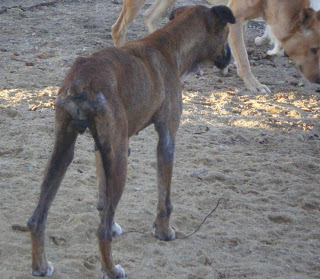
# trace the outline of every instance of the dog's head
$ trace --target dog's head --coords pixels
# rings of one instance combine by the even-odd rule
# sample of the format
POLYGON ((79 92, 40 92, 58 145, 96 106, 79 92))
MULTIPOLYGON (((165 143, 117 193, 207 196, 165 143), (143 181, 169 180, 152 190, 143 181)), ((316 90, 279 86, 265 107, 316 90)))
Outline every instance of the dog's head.
POLYGON ((228 33, 229 33, 228 23, 233 24, 236 22, 235 18, 231 10, 226 6, 215 6, 211 8, 205 7, 207 6, 198 5, 196 6, 184 6, 174 9, 171 13, 169 17, 170 20, 181 17, 186 16, 190 13, 194 13, 198 18, 200 25, 201 19, 204 24, 206 31, 206 40, 202 42, 205 47, 203 49, 203 55, 199 62, 213 62, 215 66, 221 69, 225 68, 230 62, 231 58, 231 53, 230 48, 227 42, 228 33))
POLYGON ((293 59, 299 69, 308 80, 312 82, 320 83, 320 11, 317 12, 312 9, 308 8, 303 10, 300 14, 293 27, 289 36, 285 39, 283 43, 283 47, 287 55, 293 59))

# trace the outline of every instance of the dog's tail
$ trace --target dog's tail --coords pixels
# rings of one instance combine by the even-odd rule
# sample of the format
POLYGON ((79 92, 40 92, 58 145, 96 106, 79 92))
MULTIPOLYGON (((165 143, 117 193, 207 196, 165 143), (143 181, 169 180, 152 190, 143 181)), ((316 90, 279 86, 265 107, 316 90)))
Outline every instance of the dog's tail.
POLYGON ((88 91, 84 89, 83 81, 78 79, 73 81, 67 93, 69 101, 69 107, 68 111, 71 115, 72 118, 71 123, 72 127, 76 129, 80 134, 84 133, 85 131, 90 125, 89 116, 93 112, 87 109, 91 107, 88 97, 88 91))
POLYGON ((91 87, 92 76, 90 70, 86 69, 85 65, 78 65, 85 63, 86 59, 84 58, 78 58, 70 70, 60 90, 56 105, 64 108, 68 112, 71 117, 71 124, 81 135, 90 126, 95 115, 106 109, 106 100, 101 92, 95 92, 91 87))

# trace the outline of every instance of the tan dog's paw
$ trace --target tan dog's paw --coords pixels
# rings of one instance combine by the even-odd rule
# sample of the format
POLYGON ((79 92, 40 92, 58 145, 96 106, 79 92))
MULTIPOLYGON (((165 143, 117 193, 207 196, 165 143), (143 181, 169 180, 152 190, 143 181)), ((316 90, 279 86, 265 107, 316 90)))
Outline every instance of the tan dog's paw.
POLYGON ((266 36, 262 36, 260 37, 256 37, 255 40, 255 44, 259 46, 269 43, 269 38, 265 37, 266 36))
POLYGON ((103 274, 102 279, 121 279, 126 277, 124 269, 118 264, 119 265, 115 265, 115 267, 113 271, 112 270, 112 275, 103 274))
POLYGON ((248 89, 253 92, 256 92, 264 94, 270 94, 271 92, 271 90, 266 85, 262 84, 256 80, 256 81, 251 83, 247 82, 245 82, 248 89))
POLYGON ((268 86, 264 85, 265 84, 260 84, 256 89, 257 92, 265 94, 271 94, 271 91, 268 86))
POLYGON ((267 53, 269 56, 278 55, 285 56, 284 53, 284 51, 281 47, 277 48, 279 47, 275 47, 271 50, 268 50, 267 53))
POLYGON ((54 268, 51 262, 50 261, 46 264, 48 264, 47 269, 44 271, 33 271, 32 269, 31 274, 34 276, 44 277, 45 276, 49 277, 53 274, 54 268))
POLYGON ((170 226, 168 229, 164 229, 157 226, 155 226, 154 229, 154 235, 159 239, 165 241, 171 241, 175 239, 175 232, 170 226))

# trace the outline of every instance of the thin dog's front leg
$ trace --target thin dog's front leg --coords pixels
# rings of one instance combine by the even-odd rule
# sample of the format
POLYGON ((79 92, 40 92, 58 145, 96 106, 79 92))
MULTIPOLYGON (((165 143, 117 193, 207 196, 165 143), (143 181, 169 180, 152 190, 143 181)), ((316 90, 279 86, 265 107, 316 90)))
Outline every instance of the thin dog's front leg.
POLYGON ((166 125, 161 124, 155 126, 159 135, 159 138, 157 150, 157 168, 158 190, 158 196, 157 215, 156 219, 154 223, 154 232, 155 236, 161 240, 169 241, 175 239, 175 231, 171 227, 169 222, 171 213, 173 208, 171 202, 170 196, 173 165, 174 155, 175 135, 176 129, 172 132, 170 132, 166 125))
POLYGON ((242 78, 246 85, 249 90, 256 92, 267 93, 271 93, 270 89, 265 85, 261 84, 254 76, 251 71, 248 55, 246 49, 244 40, 243 27, 243 22, 237 18, 237 23, 229 25, 230 30, 229 37, 229 41, 232 51, 232 52, 237 64, 238 75, 242 78))
POLYGON ((55 145, 50 159, 48 163, 42 185, 38 204, 32 216, 28 221, 28 225, 30 229, 31 240, 32 244, 32 274, 36 276, 50 276, 53 271, 53 267, 51 263, 47 261, 45 251, 45 224, 48 212, 66 171, 73 158, 74 146, 77 136, 77 132, 71 128, 69 124, 68 115, 60 112, 58 108, 56 110, 55 135, 55 145))

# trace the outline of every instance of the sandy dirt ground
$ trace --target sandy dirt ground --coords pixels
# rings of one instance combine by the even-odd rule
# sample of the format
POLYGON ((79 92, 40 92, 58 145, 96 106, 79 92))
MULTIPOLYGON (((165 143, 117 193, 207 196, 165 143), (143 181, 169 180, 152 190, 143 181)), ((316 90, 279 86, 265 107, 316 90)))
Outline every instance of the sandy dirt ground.
MULTIPOLYGON (((203 76, 192 75, 183 84, 184 111, 177 137, 172 190, 173 213, 171 222, 180 236, 192 232, 215 206, 220 198, 224 198, 215 212, 206 221, 198 233, 187 239, 168 242, 159 241, 152 235, 152 225, 156 211, 156 160, 155 156, 157 136, 153 127, 148 127, 130 140, 131 151, 126 187, 115 217, 125 232, 123 236, 114 238, 113 251, 115 262, 121 264, 130 279, 158 279, 289 278, 305 279, 320 278, 320 171, 320 105, 320 86, 313 85, 304 79, 289 59, 284 57, 266 57, 267 46, 255 47, 252 40, 263 33, 263 22, 250 22, 248 30, 248 49, 253 71, 260 81, 272 89, 272 94, 250 93, 236 74, 236 69, 233 64, 227 77, 222 77, 216 69, 203 68, 203 76)), ((112 46, 111 29, 122 7, 107 0, 63 1, 55 5, 26 11, 16 8, 0 15, 0 278, 31 278, 31 250, 29 233, 23 231, 26 220, 30 217, 35 207, 44 170, 53 145, 54 103, 58 89, 68 69, 78 55, 86 56, 104 47, 112 46)), ((46 233, 46 247, 48 259, 53 262, 55 269, 52 279, 63 278, 77 279, 101 277, 96 232, 99 221, 96 208, 97 200, 93 140, 88 132, 78 138, 74 159, 59 190, 48 217, 46 233)), ((141 15, 150 5, 148 1, 128 32, 128 40, 137 39, 147 34, 141 15)), ((41 2, 34 0, 1 0, 1 6, 30 5, 41 2)), ((205 1, 177 1, 176 6, 187 3, 197 4, 205 1)), ((162 24, 167 21, 167 13, 162 24)))

